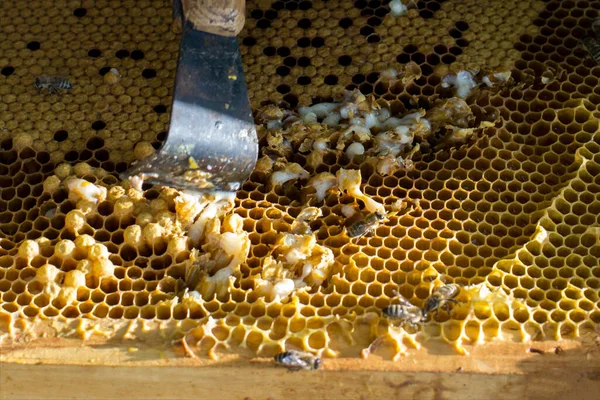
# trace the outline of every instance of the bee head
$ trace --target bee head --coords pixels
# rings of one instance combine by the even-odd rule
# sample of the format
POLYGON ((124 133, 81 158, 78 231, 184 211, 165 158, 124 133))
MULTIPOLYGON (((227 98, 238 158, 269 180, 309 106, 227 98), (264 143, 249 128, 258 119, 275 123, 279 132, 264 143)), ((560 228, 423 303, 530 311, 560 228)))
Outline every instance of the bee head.
POLYGON ((38 88, 40 87, 40 81, 39 77, 36 77, 34 83, 35 87, 38 88))
POLYGON ((377 211, 374 213, 375 215, 380 221, 384 219, 386 215, 381 212, 377 211))
POLYGON ((321 362, 320 358, 316 358, 314 362, 314 365, 313 366, 315 370, 320 368, 321 364, 322 364, 322 360, 321 362))

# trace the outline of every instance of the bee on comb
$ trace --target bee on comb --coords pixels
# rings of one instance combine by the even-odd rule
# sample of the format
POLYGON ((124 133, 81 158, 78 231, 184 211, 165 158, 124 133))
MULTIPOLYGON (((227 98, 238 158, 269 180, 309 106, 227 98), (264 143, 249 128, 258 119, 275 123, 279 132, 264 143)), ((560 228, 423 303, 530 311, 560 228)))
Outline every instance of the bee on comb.
POLYGON ((40 94, 42 89, 47 89, 49 93, 54 93, 60 96, 60 89, 65 90, 72 90, 72 85, 67 77, 59 75, 41 75, 35 78, 34 85, 40 94))

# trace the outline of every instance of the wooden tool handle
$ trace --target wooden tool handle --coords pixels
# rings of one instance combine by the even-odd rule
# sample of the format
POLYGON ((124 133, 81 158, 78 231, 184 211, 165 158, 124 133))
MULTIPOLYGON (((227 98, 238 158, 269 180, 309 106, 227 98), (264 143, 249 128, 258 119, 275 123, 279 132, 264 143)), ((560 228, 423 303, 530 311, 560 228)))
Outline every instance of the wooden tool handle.
POLYGON ((211 33, 222 36, 237 36, 243 28, 245 20, 245 0, 182 0, 184 14, 186 19, 192 23, 195 29, 202 31, 211 33))

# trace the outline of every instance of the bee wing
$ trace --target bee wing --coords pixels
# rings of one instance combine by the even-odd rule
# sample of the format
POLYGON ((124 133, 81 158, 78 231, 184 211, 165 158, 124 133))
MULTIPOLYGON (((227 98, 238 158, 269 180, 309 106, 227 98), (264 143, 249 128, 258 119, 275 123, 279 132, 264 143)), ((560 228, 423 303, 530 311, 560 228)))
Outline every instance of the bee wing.
POLYGON ((399 294, 398 295, 398 299, 399 303, 403 306, 410 307, 414 307, 412 303, 409 302, 406 298, 399 294))
POLYGON ((398 298, 399 302, 404 305, 409 304, 407 305, 411 305, 411 303, 397 290, 399 289, 393 289, 392 292, 394 298, 398 298))
POLYGON ((438 293, 447 296, 453 297, 458 294, 460 290, 460 286, 454 283, 444 283, 443 285, 439 286, 432 291, 432 294, 438 293))
POLYGON ((320 356, 309 352, 299 352, 297 359, 297 364, 306 370, 311 370, 319 368, 318 363, 320 360, 320 356))
POLYGON ((461 286, 455 283, 451 284, 452 288, 453 288, 452 293, 452 298, 457 297, 461 291, 461 286))

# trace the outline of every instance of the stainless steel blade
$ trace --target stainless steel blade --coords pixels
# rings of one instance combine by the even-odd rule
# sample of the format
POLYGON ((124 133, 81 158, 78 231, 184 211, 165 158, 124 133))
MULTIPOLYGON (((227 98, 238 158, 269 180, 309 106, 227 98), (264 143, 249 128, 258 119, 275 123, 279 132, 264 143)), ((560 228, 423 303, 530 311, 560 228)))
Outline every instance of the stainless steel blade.
POLYGON ((122 179, 138 176, 151 183, 195 191, 219 190, 236 191, 254 168, 258 154, 258 141, 252 116, 237 38, 220 36, 194 30, 189 22, 184 22, 183 26, 168 136, 163 147, 149 158, 132 163, 131 169, 120 175, 122 179))

